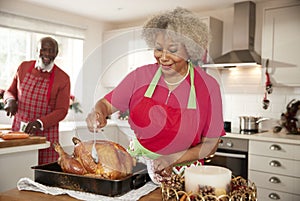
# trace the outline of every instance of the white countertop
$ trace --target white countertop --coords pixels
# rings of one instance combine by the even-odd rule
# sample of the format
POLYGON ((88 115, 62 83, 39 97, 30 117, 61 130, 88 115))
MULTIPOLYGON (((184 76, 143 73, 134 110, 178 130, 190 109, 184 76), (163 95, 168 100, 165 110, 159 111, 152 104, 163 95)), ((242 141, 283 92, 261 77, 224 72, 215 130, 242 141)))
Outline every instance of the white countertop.
POLYGON ((0 148, 0 155, 5 154, 9 154, 13 153, 29 151, 43 149, 48 148, 50 146, 50 142, 48 141, 44 142, 46 143, 36 144, 28 145, 18 146, 10 147, 0 148))
POLYGON ((300 145, 300 135, 295 135, 287 134, 283 132, 277 133, 273 133, 273 131, 266 131, 268 132, 264 132, 255 134, 240 134, 226 133, 226 136, 223 137, 229 137, 236 138, 253 140, 264 141, 279 142, 283 143, 298 144, 300 145))
MULTIPOLYGON (((238 134, 228 133, 223 137, 228 137, 244 139, 252 140, 265 141, 278 142, 285 143, 296 144, 300 145, 300 135, 295 135, 287 134, 283 131, 279 133, 274 133, 271 131, 266 131, 268 132, 264 132, 255 134, 248 135, 250 134, 238 134)), ((48 141, 47 143, 41 144, 29 145, 13 147, 5 148, 1 148, 0 150, 0 154, 11 153, 15 152, 26 151, 36 149, 42 149, 47 148, 51 145, 48 141)), ((79 121, 73 122, 63 121, 61 122, 60 123, 59 130, 62 131, 73 131, 77 129, 75 128, 85 128, 86 126, 86 122, 84 121, 79 121)), ((117 126, 121 129, 122 128, 127 127, 129 128, 127 121, 119 120, 115 121, 110 119, 108 119, 107 127, 116 126, 117 126)))
MULTIPOLYGON (((243 134, 225 133, 227 134, 223 137, 228 137, 244 139, 255 140, 263 141, 280 142, 284 143, 299 144, 300 146, 300 135, 296 135, 286 134, 284 129, 279 133, 273 133, 273 130, 255 134, 243 134)), ((125 120, 114 120, 115 122, 111 125, 118 124, 116 125, 120 128, 127 127, 129 128, 129 125, 127 121, 125 120)))
POLYGON ((10 130, 11 128, 11 124, 5 124, 1 123, 0 126, 0 130, 10 130))
MULTIPOLYGON (((243 134, 225 133, 227 134, 223 137, 228 137, 244 139, 253 140, 263 141, 278 142, 294 144, 299 144, 300 146, 300 135, 296 135, 286 134, 285 130, 284 129, 279 133, 273 133, 273 131, 272 130, 255 134, 243 134)), ((127 121, 123 120, 115 120, 115 123, 113 124, 117 124, 120 127, 118 128, 127 127, 129 128, 129 125, 127 121)))
MULTIPOLYGON (((278 142, 294 144, 299 144, 300 146, 300 135, 296 135, 286 134, 285 130, 284 129, 279 133, 273 133, 273 131, 272 130, 255 134, 243 134, 225 133, 227 134, 223 137, 228 137, 244 139, 253 140, 263 141, 278 142)), ((111 119, 111 124, 114 125, 116 124, 120 129, 127 127, 129 128, 129 125, 127 121, 125 120, 114 120, 114 123, 111 119)))
MULTIPOLYGON (((86 122, 84 121, 61 121, 59 124, 59 129, 60 133, 62 131, 69 131, 76 130, 76 128, 86 128, 87 126, 86 122)), ((112 120, 108 119, 107 122, 107 123, 106 127, 115 126, 117 126, 117 123, 112 120)))

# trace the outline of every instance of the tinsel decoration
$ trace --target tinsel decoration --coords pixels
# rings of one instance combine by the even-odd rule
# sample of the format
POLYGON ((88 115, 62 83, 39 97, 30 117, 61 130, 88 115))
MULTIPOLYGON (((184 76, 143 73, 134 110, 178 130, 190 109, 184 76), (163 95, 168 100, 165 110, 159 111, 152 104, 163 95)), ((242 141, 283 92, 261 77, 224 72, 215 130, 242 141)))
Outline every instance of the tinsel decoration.
POLYGON ((199 186, 199 190, 197 193, 185 192, 184 189, 185 183, 184 176, 180 175, 172 174, 170 177, 164 178, 161 182, 162 197, 163 201, 257 201, 257 190, 255 184, 239 176, 231 178, 230 188, 230 192, 227 194, 216 196, 214 187, 208 186, 199 186))

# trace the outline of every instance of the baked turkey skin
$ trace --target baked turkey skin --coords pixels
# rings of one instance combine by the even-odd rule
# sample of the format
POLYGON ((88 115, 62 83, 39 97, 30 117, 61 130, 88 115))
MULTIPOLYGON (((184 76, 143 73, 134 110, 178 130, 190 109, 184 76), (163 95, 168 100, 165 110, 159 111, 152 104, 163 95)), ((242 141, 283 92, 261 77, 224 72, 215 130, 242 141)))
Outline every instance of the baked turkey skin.
POLYGON ((89 176, 106 179, 115 180, 121 179, 131 174, 134 166, 136 165, 136 161, 126 150, 126 149, 117 143, 111 141, 103 140, 96 140, 96 148, 98 155, 99 162, 95 163, 92 157, 91 152, 93 144, 93 141, 82 142, 81 140, 73 136, 74 150, 72 155, 67 154, 63 149, 59 143, 54 143, 53 146, 57 153, 59 154, 58 163, 64 172, 69 173, 89 176))

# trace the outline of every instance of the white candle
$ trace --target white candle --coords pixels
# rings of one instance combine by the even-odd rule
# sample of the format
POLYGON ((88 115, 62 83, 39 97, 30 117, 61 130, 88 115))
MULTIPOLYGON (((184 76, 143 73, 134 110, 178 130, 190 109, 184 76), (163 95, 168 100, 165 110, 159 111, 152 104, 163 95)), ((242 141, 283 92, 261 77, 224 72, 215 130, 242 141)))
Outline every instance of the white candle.
POLYGON ((215 191, 217 196, 228 193, 229 191, 232 174, 231 170, 228 169, 223 167, 215 166, 203 165, 205 166, 190 167, 185 169, 185 174, 184 172, 185 180, 185 191, 188 192, 198 193, 199 191, 199 186, 203 187, 204 186, 210 186, 215 188, 215 191))

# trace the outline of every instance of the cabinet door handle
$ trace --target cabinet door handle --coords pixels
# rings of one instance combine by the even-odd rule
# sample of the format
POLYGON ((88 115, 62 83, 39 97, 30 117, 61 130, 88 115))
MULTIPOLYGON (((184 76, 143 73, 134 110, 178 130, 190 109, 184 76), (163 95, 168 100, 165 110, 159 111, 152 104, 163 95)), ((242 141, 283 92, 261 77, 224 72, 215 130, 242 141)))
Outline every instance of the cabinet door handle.
POLYGON ((269 165, 273 167, 280 167, 281 165, 279 161, 274 160, 270 162, 269 165))
POLYGON ((272 150, 276 151, 281 150, 281 147, 278 145, 274 144, 270 146, 269 149, 272 150))
POLYGON ((281 183, 280 179, 276 177, 271 177, 269 180, 270 183, 276 184, 281 183))
POLYGON ((275 200, 279 200, 280 198, 280 196, 278 194, 274 193, 270 193, 269 196, 270 199, 275 200))
POLYGON ((210 163, 212 159, 214 156, 214 154, 213 154, 211 155, 210 155, 204 158, 204 162, 206 163, 210 163))

